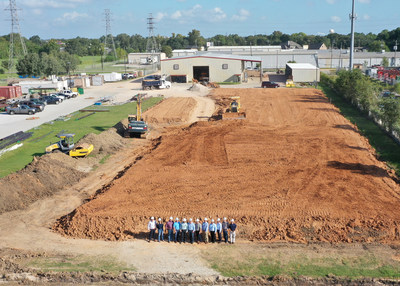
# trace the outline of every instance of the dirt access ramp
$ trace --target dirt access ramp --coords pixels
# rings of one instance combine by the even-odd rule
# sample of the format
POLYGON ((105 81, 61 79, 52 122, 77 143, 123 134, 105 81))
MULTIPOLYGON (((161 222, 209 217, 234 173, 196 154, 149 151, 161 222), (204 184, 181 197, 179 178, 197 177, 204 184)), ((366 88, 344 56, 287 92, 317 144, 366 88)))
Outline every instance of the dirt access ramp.
POLYGON ((127 239, 146 231, 146 222, 150 216, 170 217, 224 217, 235 218, 239 225, 240 235, 251 239, 273 241, 280 240, 302 242, 317 241, 340 242, 373 242, 396 243, 400 242, 400 221, 398 215, 400 204, 399 188, 387 166, 375 158, 373 151, 365 138, 361 136, 353 125, 340 114, 321 92, 313 89, 218 89, 213 94, 219 104, 231 96, 240 96, 247 115, 247 120, 199 122, 187 128, 172 131, 162 136, 139 162, 126 171, 124 175, 104 188, 100 194, 68 215, 61 218, 54 228, 64 234, 75 237, 99 239, 127 239))

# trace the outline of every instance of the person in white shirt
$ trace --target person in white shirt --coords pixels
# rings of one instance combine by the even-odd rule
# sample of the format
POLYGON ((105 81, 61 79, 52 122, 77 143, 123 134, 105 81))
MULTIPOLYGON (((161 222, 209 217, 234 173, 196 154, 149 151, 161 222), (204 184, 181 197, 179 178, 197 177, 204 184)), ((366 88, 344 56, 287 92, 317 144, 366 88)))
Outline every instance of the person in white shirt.
POLYGON ((155 236, 156 224, 156 220, 155 222, 154 217, 151 217, 149 222, 148 225, 149 235, 149 239, 148 241, 150 242, 152 238, 154 242, 155 240, 155 236))

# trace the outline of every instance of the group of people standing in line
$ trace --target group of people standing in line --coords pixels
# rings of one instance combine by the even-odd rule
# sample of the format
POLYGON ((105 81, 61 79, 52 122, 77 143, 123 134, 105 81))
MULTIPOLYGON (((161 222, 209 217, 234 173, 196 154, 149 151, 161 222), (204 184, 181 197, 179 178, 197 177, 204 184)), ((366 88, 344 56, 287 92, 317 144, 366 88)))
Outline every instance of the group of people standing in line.
POLYGON ((178 217, 174 221, 172 217, 164 224, 161 218, 156 222, 154 217, 151 217, 148 223, 149 237, 148 241, 156 241, 156 229, 158 236, 158 242, 164 241, 164 231, 168 238, 168 242, 183 243, 189 242, 192 244, 195 242, 199 243, 201 242, 208 243, 223 242, 228 243, 228 234, 230 231, 230 243, 235 243, 237 225, 235 223, 234 218, 228 223, 227 218, 223 218, 222 223, 219 217, 216 223, 213 218, 209 224, 208 218, 204 218, 202 224, 198 218, 194 223, 191 217, 188 222, 184 217, 181 223, 178 217))

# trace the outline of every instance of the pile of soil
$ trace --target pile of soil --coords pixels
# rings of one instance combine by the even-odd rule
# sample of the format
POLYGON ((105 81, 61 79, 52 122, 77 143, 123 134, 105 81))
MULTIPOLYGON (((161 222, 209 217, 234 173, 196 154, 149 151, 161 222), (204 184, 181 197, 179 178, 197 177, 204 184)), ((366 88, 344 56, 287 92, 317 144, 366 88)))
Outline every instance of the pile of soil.
POLYGON ((80 180, 84 176, 84 172, 79 171, 75 168, 77 160, 62 153, 52 153, 39 157, 35 157, 32 163, 19 172, 10 175, 0 180, 0 213, 13 210, 24 208, 40 198, 48 196, 64 188, 72 185, 80 180))
POLYGON ((144 115, 144 119, 146 123, 183 123, 189 121, 190 116, 196 105, 196 100, 192 98, 188 97, 178 97, 174 98, 169 98, 163 101, 163 103, 156 106, 147 111, 144 115), (165 108, 166 105, 170 108, 165 108))
POLYGON ((80 143, 94 144, 94 149, 92 152, 93 155, 103 154, 105 155, 114 153, 124 147, 124 143, 122 142, 121 137, 118 133, 116 128, 111 128, 99 134, 95 134, 91 133, 83 137, 79 142, 80 143))
POLYGON ((116 128, 112 128, 99 134, 89 134, 82 138, 78 143, 86 143, 94 145, 93 156, 82 158, 73 158, 63 153, 59 152, 44 155, 40 157, 34 157, 33 161, 23 169, 0 180, 0 213, 25 208, 30 204, 41 198, 49 196, 65 188, 72 186, 87 174, 105 156, 114 153, 124 147, 124 140, 117 132, 116 128))
POLYGON ((136 237, 147 231, 147 221, 150 216, 162 217, 211 218, 224 217, 235 218, 238 223, 239 235, 253 240, 306 242, 315 241, 340 242, 371 242, 400 243, 400 220, 398 213, 400 206, 400 190, 393 173, 384 163, 377 160, 371 147, 352 124, 342 116, 321 92, 313 89, 218 89, 213 95, 223 101, 231 96, 239 96, 247 114, 246 120, 199 122, 183 129, 169 132, 163 136, 149 153, 108 186, 92 200, 60 219, 54 227, 59 232, 74 237, 115 240, 136 237))

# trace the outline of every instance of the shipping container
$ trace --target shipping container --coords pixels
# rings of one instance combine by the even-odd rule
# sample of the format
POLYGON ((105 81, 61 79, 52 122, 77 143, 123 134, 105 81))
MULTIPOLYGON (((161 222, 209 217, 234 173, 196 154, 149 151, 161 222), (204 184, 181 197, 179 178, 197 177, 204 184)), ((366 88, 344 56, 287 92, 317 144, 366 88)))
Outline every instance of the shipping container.
POLYGON ((17 97, 21 97, 22 95, 22 88, 19 86, 13 86, 15 90, 15 96, 17 97))
POLYGON ((0 97, 2 98, 9 99, 14 98, 16 97, 15 88, 11 86, 0 86, 0 97))

